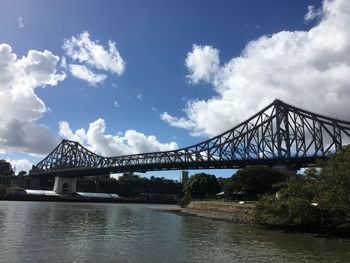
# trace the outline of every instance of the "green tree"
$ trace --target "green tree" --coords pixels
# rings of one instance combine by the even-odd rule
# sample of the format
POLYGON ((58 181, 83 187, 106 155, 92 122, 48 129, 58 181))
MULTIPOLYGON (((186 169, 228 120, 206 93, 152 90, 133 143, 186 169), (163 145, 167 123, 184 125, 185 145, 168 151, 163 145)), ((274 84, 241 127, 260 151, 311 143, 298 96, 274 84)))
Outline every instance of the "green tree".
POLYGON ((274 186, 279 183, 285 181, 291 173, 291 172, 285 169, 277 169, 265 166, 248 166, 244 168, 237 171, 224 186, 224 190, 226 195, 234 195, 239 192, 245 199, 256 200, 258 199, 258 197, 266 193, 273 193, 277 190, 274 186))
POLYGON ((265 223, 322 226, 341 227, 350 227, 350 146, 345 146, 335 154, 330 156, 329 160, 325 162, 321 162, 317 165, 321 168, 319 169, 312 168, 307 170, 303 176, 296 176, 291 178, 283 185, 278 193, 277 198, 272 195, 268 195, 258 202, 256 208, 256 222, 265 223))
POLYGON ((315 207, 311 205, 314 200, 316 180, 315 182, 307 176, 295 175, 289 178, 286 182, 279 184, 281 190, 276 194, 266 194, 257 202, 256 207, 255 219, 258 223, 273 224, 282 224, 305 225, 311 224, 317 215, 315 207))
POLYGON ((318 211, 322 220, 322 224, 329 225, 350 225, 350 145, 347 145, 335 154, 332 155, 329 160, 320 164, 322 168, 319 174, 319 181, 317 191, 314 198, 318 205, 318 211))
POLYGON ((191 201, 191 197, 189 193, 185 193, 182 197, 178 198, 177 201, 178 205, 180 205, 182 207, 186 207, 191 201))
MULTIPOLYGON (((104 178, 98 179, 98 191, 101 192, 116 193, 124 197, 136 197, 142 193, 153 194, 169 194, 182 195, 182 186, 179 182, 164 178, 165 177, 153 177, 152 175, 150 179, 136 175, 130 175, 132 174, 120 176, 118 179, 112 178, 104 178)), ((79 178, 77 186, 79 191, 92 192, 96 192, 96 178, 91 179, 87 178, 79 178)))
POLYGON ((218 193, 221 189, 221 188, 215 176, 213 175, 203 173, 199 173, 191 176, 188 181, 185 185, 184 188, 184 192, 192 197, 198 198, 202 198, 207 195, 212 195, 218 193))

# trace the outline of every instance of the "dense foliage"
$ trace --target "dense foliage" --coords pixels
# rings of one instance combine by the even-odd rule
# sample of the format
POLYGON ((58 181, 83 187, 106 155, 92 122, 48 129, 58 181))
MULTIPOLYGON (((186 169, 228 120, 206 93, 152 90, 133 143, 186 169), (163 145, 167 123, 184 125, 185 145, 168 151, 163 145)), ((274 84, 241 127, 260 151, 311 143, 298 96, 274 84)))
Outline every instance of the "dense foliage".
POLYGON ((120 177, 117 179, 113 178, 101 179, 96 180, 95 178, 90 180, 86 179, 80 179, 78 182, 78 190, 88 192, 95 192, 116 193, 124 197, 132 197, 147 193, 148 194, 171 194, 180 195, 182 192, 182 184, 172 180, 168 179, 155 177, 151 176, 150 178, 142 177, 135 175, 125 175, 120 177))
POLYGON ((185 193, 185 194, 177 199, 177 204, 181 206, 182 207, 186 207, 191 201, 192 200, 190 195, 189 193, 185 193))
POLYGON ((295 175, 282 185, 280 190, 277 195, 267 195, 258 202, 256 208, 256 219, 258 223, 279 224, 326 226, 339 227, 350 226, 350 146, 346 146, 339 152, 331 156, 327 162, 323 162, 319 164, 322 169, 308 169, 304 175, 295 175))
POLYGON ((185 185, 184 188, 184 192, 188 194, 192 197, 199 198, 203 198, 203 197, 216 194, 221 191, 221 188, 215 176, 213 175, 202 173, 198 173, 200 174, 195 174, 190 177, 188 181, 185 185))
POLYGON ((246 200, 256 200, 262 195, 266 193, 274 193, 276 190, 275 185, 286 180, 290 174, 289 170, 281 169, 277 169, 265 166, 249 166, 244 168, 237 171, 235 175, 234 175, 225 182, 224 183, 224 190, 226 195, 231 196, 235 196, 239 195, 246 200))

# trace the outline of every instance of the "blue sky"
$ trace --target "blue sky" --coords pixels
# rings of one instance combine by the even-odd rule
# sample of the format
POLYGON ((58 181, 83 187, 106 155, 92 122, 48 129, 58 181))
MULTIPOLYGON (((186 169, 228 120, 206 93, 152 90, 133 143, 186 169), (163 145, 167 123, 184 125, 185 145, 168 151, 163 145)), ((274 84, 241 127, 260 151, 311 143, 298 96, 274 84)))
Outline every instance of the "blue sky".
MULTIPOLYGON (((132 153, 142 150, 164 150, 187 146, 201 141, 232 127, 277 97, 296 105, 329 115, 347 119, 346 113, 342 114, 348 103, 349 82, 340 77, 349 70, 349 56, 345 55, 349 50, 347 1, 271 1, 96 1, 3 1, 0 4, 0 53, 0 92, 9 92, 9 87, 17 87, 18 93, 9 95, 2 113, 11 112, 12 118, 0 117, 0 158, 8 159, 24 170, 31 163, 36 163, 62 138, 77 139, 92 150, 105 155, 132 153), (1 69, 1 53, 16 55, 16 59, 10 61, 15 65, 9 73, 1 69), (319 88, 317 95, 323 100, 322 105, 329 105, 327 111, 317 103, 312 102, 312 92, 319 88), (19 126, 23 131, 21 135, 8 131, 19 126), (30 95, 25 96, 21 87, 23 83, 30 95), (13 75, 15 80, 9 84, 7 75, 13 75), (39 143, 32 146, 30 141, 39 143)), ((180 172, 147 173, 147 175, 165 176, 177 179, 180 172)), ((211 172, 220 176, 232 175, 232 170, 211 172)))

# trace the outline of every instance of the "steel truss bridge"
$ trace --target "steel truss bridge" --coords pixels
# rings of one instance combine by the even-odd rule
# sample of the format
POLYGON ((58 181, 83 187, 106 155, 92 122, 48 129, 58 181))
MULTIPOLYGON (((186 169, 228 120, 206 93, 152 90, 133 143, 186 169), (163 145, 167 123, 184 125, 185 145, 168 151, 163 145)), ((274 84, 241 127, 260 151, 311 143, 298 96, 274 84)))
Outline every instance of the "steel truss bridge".
POLYGON ((111 157, 101 156, 90 151, 77 142, 64 140, 47 156, 29 171, 32 176, 74 176, 97 175, 110 173, 137 172, 168 170, 197 169, 231 169, 240 168, 250 165, 288 166, 297 168, 308 166, 315 163, 317 159, 323 159, 335 152, 345 144, 350 143, 350 122, 335 119, 310 112, 285 103, 278 99, 245 121, 231 129, 217 136, 203 142, 187 147, 173 151, 153 152, 111 157))

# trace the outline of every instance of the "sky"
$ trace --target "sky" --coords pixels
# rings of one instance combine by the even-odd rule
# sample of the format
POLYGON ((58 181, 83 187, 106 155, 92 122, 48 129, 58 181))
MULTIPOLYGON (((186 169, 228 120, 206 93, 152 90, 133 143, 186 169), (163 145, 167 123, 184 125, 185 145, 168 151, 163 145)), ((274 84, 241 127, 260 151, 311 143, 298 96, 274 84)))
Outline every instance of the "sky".
MULTIPOLYGON (((245 0, 228 1, 200 0, 178 0, 80 1, 0 0, 0 158, 10 161, 17 171, 28 170, 45 156, 64 138, 77 141, 98 154, 112 156, 144 152, 171 150, 188 146, 205 140, 235 126, 277 98, 294 105, 319 113, 350 121, 350 1, 346 0, 297 0, 265 0, 261 1, 245 0)), ((179 171, 163 172, 143 174, 179 179, 179 171)), ((234 170, 217 170, 208 172, 221 176, 231 176, 234 170)))

